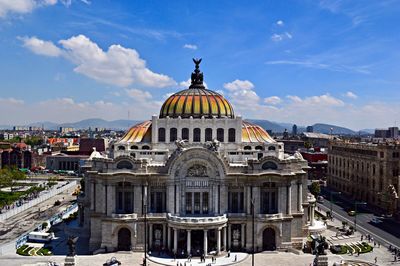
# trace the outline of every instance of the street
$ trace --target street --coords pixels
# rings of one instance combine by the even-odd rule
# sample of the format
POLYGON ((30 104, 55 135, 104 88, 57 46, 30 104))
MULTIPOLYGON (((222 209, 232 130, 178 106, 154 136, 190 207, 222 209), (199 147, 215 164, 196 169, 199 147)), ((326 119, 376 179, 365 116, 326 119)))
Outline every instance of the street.
MULTIPOLYGON (((364 208, 360 208, 357 215, 357 231, 359 231, 366 235, 366 234, 370 234, 375 240, 386 246, 391 245, 400 248, 400 223, 396 222, 389 218, 381 218, 368 211, 364 208), (372 223, 371 221, 374 217, 378 218, 383 222, 376 224, 372 223)), ((344 203, 342 199, 335 199, 332 203, 333 217, 342 221, 347 221, 349 225, 354 225, 355 216, 349 216, 347 212, 342 207, 348 207, 354 210, 354 204, 348 203, 344 203)), ((323 203, 317 203, 318 207, 325 211, 330 210, 331 204, 328 197, 326 197, 323 203)))

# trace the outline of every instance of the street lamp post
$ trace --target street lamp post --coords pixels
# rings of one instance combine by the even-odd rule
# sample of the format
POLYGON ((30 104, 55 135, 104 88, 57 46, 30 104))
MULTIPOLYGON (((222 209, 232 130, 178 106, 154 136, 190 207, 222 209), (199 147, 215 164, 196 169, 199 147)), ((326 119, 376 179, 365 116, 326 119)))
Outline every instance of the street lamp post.
POLYGON ((364 202, 356 202, 354 203, 355 207, 354 210, 355 208, 354 223, 354 231, 356 231, 357 221, 357 205, 365 205, 368 203, 364 202))
POLYGON ((147 181, 144 188, 144 195, 143 199, 144 203, 144 224, 145 228, 144 233, 144 266, 148 265, 147 264, 147 181))
POLYGON ((254 266, 254 261, 255 245, 255 206, 254 197, 251 201, 252 213, 252 266, 254 266))
POLYGON ((330 214, 332 219, 333 217, 333 205, 332 207, 333 203, 333 194, 341 195, 340 194, 342 193, 340 192, 330 191, 330 214))

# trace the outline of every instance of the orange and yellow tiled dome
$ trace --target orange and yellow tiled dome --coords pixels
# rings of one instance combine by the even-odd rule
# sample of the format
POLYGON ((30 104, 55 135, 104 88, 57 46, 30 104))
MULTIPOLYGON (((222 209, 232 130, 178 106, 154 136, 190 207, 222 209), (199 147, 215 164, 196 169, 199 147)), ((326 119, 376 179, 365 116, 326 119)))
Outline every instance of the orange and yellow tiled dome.
POLYGON ((134 143, 149 142, 151 141, 151 128, 152 122, 150 121, 146 121, 135 125, 129 129, 121 139, 119 142, 130 142, 134 143))
POLYGON ((159 117, 164 118, 168 116, 172 118, 176 118, 180 116, 182 118, 201 118, 203 115, 205 118, 222 117, 234 118, 234 112, 230 103, 221 95, 213 91, 203 88, 190 88, 174 94, 167 99, 162 106, 159 117))
POLYGON ((242 125, 242 142, 249 143, 262 143, 264 142, 269 143, 273 143, 276 141, 260 126, 243 120, 242 125))

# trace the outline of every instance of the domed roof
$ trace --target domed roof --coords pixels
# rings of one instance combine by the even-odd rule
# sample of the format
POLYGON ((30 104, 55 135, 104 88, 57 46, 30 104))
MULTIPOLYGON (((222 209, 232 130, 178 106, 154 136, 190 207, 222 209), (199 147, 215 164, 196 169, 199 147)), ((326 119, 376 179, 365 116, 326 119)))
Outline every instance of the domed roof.
POLYGON ((264 142, 271 143, 275 143, 275 140, 272 138, 270 136, 261 126, 245 121, 243 121, 242 124, 242 142, 251 143, 259 143, 264 142))
POLYGON ((205 88, 203 84, 203 74, 199 69, 200 60, 193 59, 196 65, 195 69, 191 76, 191 84, 189 88, 176 93, 169 97, 162 106, 159 117, 164 118, 168 116, 172 118, 178 118, 179 116, 182 118, 200 118, 204 116, 205 118, 222 117, 234 118, 234 112, 230 103, 220 94, 205 88))
POLYGON ((232 106, 223 96, 213 91, 202 88, 188 88, 190 89, 183 90, 170 96, 164 103, 160 112, 160 118, 164 118, 168 116, 174 118, 180 117, 183 118, 188 118, 192 116, 194 118, 201 118, 203 115, 205 118, 220 117, 234 118, 234 112, 232 106))
POLYGON ((135 143, 146 142, 150 142, 151 140, 151 121, 146 121, 135 125, 129 129, 121 139, 118 143, 130 142, 135 143))

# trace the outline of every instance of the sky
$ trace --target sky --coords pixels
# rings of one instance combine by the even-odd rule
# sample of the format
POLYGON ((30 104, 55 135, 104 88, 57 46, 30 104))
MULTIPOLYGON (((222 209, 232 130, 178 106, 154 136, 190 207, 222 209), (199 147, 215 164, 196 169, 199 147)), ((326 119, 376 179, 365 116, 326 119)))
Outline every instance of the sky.
POLYGON ((381 128, 400 124, 400 2, 395 0, 355 1, 336 0, 268 1, 160 1, 75 0, 0 0, 0 125, 22 125, 38 121, 73 122, 89 118, 144 120, 159 112, 161 106, 168 96, 189 86, 190 75, 194 68, 192 58, 202 58, 201 68, 207 87, 224 95, 232 104, 236 113, 248 118, 309 125, 316 123, 329 123, 354 129, 381 128))

